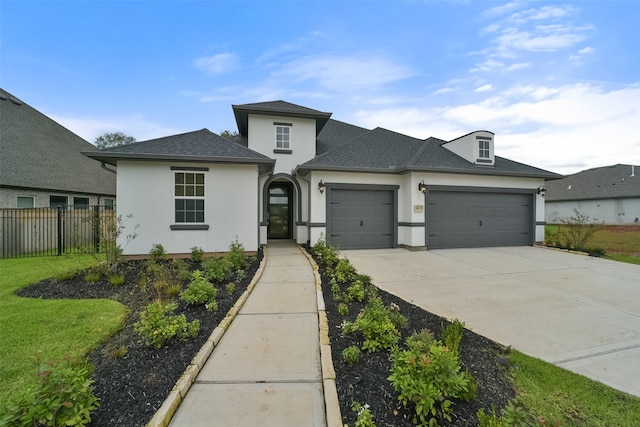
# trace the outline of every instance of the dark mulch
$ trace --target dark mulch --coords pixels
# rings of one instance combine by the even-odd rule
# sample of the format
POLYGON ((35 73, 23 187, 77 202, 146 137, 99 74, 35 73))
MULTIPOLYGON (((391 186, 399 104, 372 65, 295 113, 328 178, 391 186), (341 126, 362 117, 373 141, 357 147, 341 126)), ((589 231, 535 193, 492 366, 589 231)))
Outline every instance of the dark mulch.
MULTIPOLYGON (((223 285, 218 286, 218 312, 210 312, 201 306, 188 306, 180 300, 175 314, 185 314, 188 321, 200 319, 200 332, 196 338, 184 341, 173 341, 159 350, 145 346, 139 335, 134 332, 133 324, 139 320, 139 314, 149 302, 149 297, 137 284, 139 274, 143 267, 143 261, 128 261, 120 266, 126 277, 125 285, 114 286, 104 279, 94 283, 87 283, 82 272, 70 280, 60 281, 49 279, 20 290, 17 294, 24 297, 81 299, 94 298, 114 299, 127 306, 130 312, 122 329, 89 355, 89 360, 94 366, 95 393, 100 399, 100 406, 92 415, 91 427, 118 426, 127 427, 144 426, 159 408, 198 351, 241 294, 245 291, 259 265, 262 256, 262 252, 246 271, 245 279, 235 281, 235 291, 230 296, 223 285), (124 358, 114 358, 115 351, 122 346, 126 346, 127 352, 124 358)), ((199 264, 190 263, 191 270, 198 268, 199 264)))
MULTIPOLYGON (((352 345, 362 346, 362 340, 354 334, 344 337, 339 326, 345 320, 353 321, 365 304, 355 302, 349 303, 349 315, 342 317, 337 310, 337 304, 333 299, 328 277, 321 268, 322 286, 328 320, 333 362, 336 373, 336 384, 344 424, 354 425, 358 415, 351 410, 351 402, 369 405, 377 426, 413 426, 413 408, 405 409, 397 399, 397 394, 387 379, 392 365, 390 353, 384 351, 373 353, 363 352, 361 360, 355 366, 350 366, 343 362, 342 351, 352 345)), ((492 407, 503 408, 515 394, 507 369, 504 365, 503 349, 497 343, 465 329, 461 343, 461 360, 463 369, 467 369, 478 383, 477 397, 471 402, 454 401, 454 409, 451 422, 438 418, 439 426, 477 426, 476 412, 482 407, 489 414, 492 407)), ((396 304, 402 314, 408 318, 408 327, 403 332, 402 343, 411 333, 427 328, 439 339, 442 324, 448 323, 445 319, 424 310, 384 291, 377 290, 385 305, 396 304)))

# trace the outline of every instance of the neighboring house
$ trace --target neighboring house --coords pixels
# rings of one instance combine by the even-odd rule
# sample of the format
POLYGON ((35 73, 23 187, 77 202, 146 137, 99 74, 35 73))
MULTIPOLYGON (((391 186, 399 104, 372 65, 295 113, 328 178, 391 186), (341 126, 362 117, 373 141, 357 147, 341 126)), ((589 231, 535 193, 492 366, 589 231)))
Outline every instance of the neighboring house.
POLYGON ((55 207, 65 205, 114 205, 116 190, 116 172, 80 154, 90 150, 97 150, 96 147, 4 90, 0 89, 0 208, 16 208, 55 207))
POLYGON ((240 134, 227 140, 206 129, 89 153, 90 157, 118 168, 118 214, 133 216, 130 227, 139 224, 138 237, 127 246, 125 254, 147 254, 153 243, 161 243, 170 253, 189 253, 192 246, 201 246, 206 252, 225 251, 235 239, 252 252, 273 239, 292 239, 301 244, 313 244, 323 237, 340 248, 389 248, 401 246, 415 249, 517 245, 530 245, 544 239, 544 201, 539 190, 546 180, 561 176, 494 155, 494 133, 479 130, 448 142, 434 138, 421 140, 380 128, 369 130, 331 119, 331 114, 280 101, 232 106, 240 134))
POLYGON ((607 224, 639 224, 640 218, 640 166, 617 164, 617 165, 594 168, 576 173, 557 180, 547 182, 546 209, 546 222, 551 223, 561 223, 563 219, 567 219, 574 215, 574 209, 589 216, 593 220, 603 221, 607 224))

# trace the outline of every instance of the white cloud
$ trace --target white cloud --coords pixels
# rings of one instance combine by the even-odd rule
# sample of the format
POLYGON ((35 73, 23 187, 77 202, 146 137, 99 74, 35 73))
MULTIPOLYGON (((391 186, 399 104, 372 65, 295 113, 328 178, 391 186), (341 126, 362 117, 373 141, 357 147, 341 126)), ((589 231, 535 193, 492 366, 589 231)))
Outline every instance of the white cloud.
POLYGON ((528 68, 532 65, 531 64, 526 62, 522 62, 520 63, 515 63, 509 66, 505 69, 506 72, 510 72, 526 68, 528 68))
POLYGON ((163 126, 147 119, 140 115, 124 117, 100 118, 82 117, 71 114, 47 114, 50 118, 89 142, 93 143, 97 137, 106 132, 121 132, 134 137, 138 141, 142 141, 180 133, 185 131, 179 129, 163 126))
POLYGON ((273 72, 272 76, 290 82, 300 83, 305 82, 315 82, 323 88, 334 91, 343 92, 354 92, 366 89, 375 90, 386 84, 395 82, 413 76, 416 72, 392 60, 377 56, 369 56, 362 54, 345 56, 333 55, 318 55, 302 57, 283 64, 279 69, 273 72))
POLYGON ((576 84, 557 87, 535 86, 515 86, 480 103, 445 107, 428 107, 418 106, 403 108, 360 111, 356 114, 357 123, 366 127, 380 126, 420 138, 434 137, 449 140, 477 129, 487 129, 496 133, 496 154, 500 156, 560 173, 573 173, 586 168, 622 163, 640 164, 640 134, 637 127, 640 122, 640 83, 615 90, 605 91, 601 86, 586 84, 576 84))
POLYGON ((449 93, 453 91, 453 88, 447 87, 436 90, 436 91, 433 92, 433 94, 442 94, 449 93))
POLYGON ((239 68, 239 61, 237 55, 230 53, 221 53, 211 56, 196 58, 193 63, 196 68, 211 74, 215 75, 228 73, 239 68))
POLYGON ((486 92, 492 90, 493 88, 491 84, 486 84, 479 87, 474 90, 476 92, 486 92))

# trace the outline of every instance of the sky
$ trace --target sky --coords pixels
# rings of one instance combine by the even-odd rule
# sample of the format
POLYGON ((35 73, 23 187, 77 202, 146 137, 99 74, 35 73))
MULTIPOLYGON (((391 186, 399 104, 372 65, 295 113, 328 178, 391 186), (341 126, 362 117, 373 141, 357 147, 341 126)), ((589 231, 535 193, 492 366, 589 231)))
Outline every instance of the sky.
POLYGON ((640 0, 510 1, 435 0, 217 1, 60 1, 0 0, 0 87, 92 143, 103 132, 124 132, 140 141, 206 128, 217 133, 237 130, 231 105, 280 100, 331 113, 334 119, 371 129, 380 127, 419 138, 436 137, 447 141, 479 129, 495 132, 495 155, 563 174, 620 163, 640 166, 640 0))

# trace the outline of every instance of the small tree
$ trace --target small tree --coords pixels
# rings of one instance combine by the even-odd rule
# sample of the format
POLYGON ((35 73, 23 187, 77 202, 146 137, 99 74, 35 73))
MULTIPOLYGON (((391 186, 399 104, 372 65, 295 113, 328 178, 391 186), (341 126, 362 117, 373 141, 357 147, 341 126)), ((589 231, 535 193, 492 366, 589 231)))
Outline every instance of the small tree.
POLYGON ((605 222, 596 219, 592 219, 587 215, 575 208, 573 209, 574 215, 568 218, 563 218, 559 221, 564 225, 559 228, 560 240, 565 247, 571 249, 582 250, 587 249, 587 245, 589 241, 598 230, 602 229, 605 222))
POLYGON ((101 149, 120 146, 136 142, 136 139, 121 132, 117 132, 113 133, 106 132, 95 139, 95 144, 97 148, 101 149))
POLYGON ((219 134, 224 138, 228 138, 239 135, 237 131, 234 131, 224 130, 219 134))

